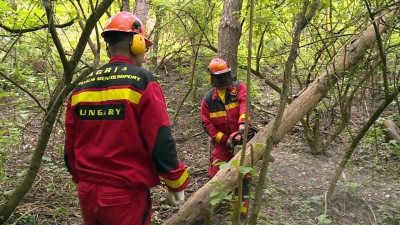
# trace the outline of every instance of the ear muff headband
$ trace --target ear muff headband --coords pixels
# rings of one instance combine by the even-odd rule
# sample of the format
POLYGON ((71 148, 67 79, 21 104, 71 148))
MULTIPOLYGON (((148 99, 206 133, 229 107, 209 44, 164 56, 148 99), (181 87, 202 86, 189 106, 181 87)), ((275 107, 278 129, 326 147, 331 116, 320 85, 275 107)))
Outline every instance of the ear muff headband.
POLYGON ((146 52, 146 47, 145 38, 140 34, 134 33, 130 43, 130 49, 133 55, 140 55, 146 52))

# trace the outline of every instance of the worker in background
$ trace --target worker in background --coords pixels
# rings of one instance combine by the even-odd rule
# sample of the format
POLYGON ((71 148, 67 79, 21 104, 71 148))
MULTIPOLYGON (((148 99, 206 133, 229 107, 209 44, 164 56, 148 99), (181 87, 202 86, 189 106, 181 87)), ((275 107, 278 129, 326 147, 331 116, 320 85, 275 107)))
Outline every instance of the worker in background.
POLYGON ((160 184, 160 176, 168 191, 168 198, 172 204, 181 204, 184 200, 184 190, 188 184, 188 173, 185 166, 178 161, 175 142, 172 136, 170 122, 162 89, 150 71, 141 67, 144 60, 145 53, 152 44, 146 37, 146 31, 140 19, 128 12, 121 12, 109 19, 102 34, 107 46, 107 53, 110 57, 109 62, 95 71, 79 83, 72 93, 67 105, 66 121, 65 162, 74 182, 78 184, 78 195, 85 225, 92 225, 104 224, 109 225, 137 225, 141 224, 150 225, 152 209, 151 203, 150 188, 160 184))
MULTIPOLYGON (((209 171, 210 178, 216 175, 219 170, 219 164, 230 161, 234 156, 232 139, 229 137, 237 133, 244 133, 246 112, 246 98, 247 92, 244 83, 237 81, 233 81, 230 68, 225 61, 219 58, 213 58, 208 66, 208 71, 210 80, 213 87, 210 91, 208 91, 202 100, 201 105, 201 116, 203 127, 212 140, 213 147, 211 153, 209 171)), ((243 203, 241 209, 241 213, 245 216, 247 212, 250 178, 247 174, 243 181, 243 190, 242 194, 243 203)), ((251 127, 250 114, 249 117, 249 127, 251 127)))

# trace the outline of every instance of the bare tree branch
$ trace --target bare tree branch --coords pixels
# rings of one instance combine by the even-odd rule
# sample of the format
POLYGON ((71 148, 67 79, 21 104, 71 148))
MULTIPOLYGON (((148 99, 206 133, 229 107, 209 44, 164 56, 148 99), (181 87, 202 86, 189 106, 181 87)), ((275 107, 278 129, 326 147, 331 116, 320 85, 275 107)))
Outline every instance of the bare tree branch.
POLYGON ((39 100, 31 93, 23 87, 21 86, 15 81, 9 77, 1 71, 0 72, 0 76, 2 77, 20 89, 31 97, 43 111, 46 115, 46 110, 41 104, 39 100))
POLYGON ((88 18, 86 22, 86 24, 81 35, 76 48, 72 57, 71 58, 69 67, 66 67, 65 74, 65 84, 69 84, 71 83, 73 74, 77 66, 79 61, 82 56, 85 49, 87 43, 89 39, 93 29, 100 18, 106 11, 113 2, 113 0, 104 0, 97 6, 93 12, 88 18))
MULTIPOLYGON (((43 29, 48 28, 49 24, 44 24, 40 26, 29 28, 23 28, 25 29, 19 28, 11 28, 2 23, 0 23, 0 28, 2 28, 7 31, 11 33, 15 33, 19 34, 31 32, 43 29)), ((68 27, 74 24, 74 22, 76 18, 75 18, 70 21, 63 24, 53 25, 57 28, 63 28, 68 27)))

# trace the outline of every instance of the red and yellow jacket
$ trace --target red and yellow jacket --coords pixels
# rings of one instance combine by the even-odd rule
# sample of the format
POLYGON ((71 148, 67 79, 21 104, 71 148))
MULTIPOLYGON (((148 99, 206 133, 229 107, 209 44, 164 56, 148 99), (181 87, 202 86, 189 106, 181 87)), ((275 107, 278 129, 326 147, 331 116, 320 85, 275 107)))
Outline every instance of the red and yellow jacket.
POLYGON ((109 63, 98 69, 79 83, 72 93, 67 105, 66 120, 65 159, 67 167, 71 174, 74 182, 84 181, 112 186, 127 188, 149 188, 160 184, 160 175, 168 188, 173 191, 179 191, 185 189, 188 184, 188 173, 184 165, 177 160, 176 145, 171 133, 170 123, 163 93, 159 84, 148 70, 133 65, 131 60, 122 56, 113 56, 109 63))
POLYGON ((234 132, 238 131, 239 125, 240 124, 245 122, 246 108, 246 86, 241 82, 235 81, 230 85, 228 86, 225 92, 225 100, 221 99, 216 88, 214 88, 208 92, 202 100, 201 105, 201 118, 204 127, 212 139, 216 143, 225 144, 230 134, 234 132))

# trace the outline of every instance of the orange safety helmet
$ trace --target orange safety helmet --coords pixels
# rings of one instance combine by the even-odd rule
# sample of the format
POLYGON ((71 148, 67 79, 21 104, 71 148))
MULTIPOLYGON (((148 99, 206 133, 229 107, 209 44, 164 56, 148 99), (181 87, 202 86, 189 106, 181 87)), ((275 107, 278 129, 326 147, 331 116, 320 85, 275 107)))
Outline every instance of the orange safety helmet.
POLYGON ((231 69, 225 61, 219 58, 216 58, 212 59, 208 66, 208 68, 209 72, 213 75, 223 74, 224 73, 231 72, 231 69))
POLYGON ((145 40, 145 44, 147 49, 153 45, 151 41, 147 39, 147 35, 146 30, 141 20, 133 14, 129 12, 123 11, 119 13, 109 18, 105 26, 105 28, 101 35, 104 37, 106 32, 114 32, 112 31, 127 32, 131 33, 140 34, 145 40))
POLYGON ((219 58, 216 58, 212 59, 208 66, 208 69, 210 81, 213 87, 222 88, 228 86, 231 82, 232 81, 231 74, 231 69, 225 61, 219 58))

